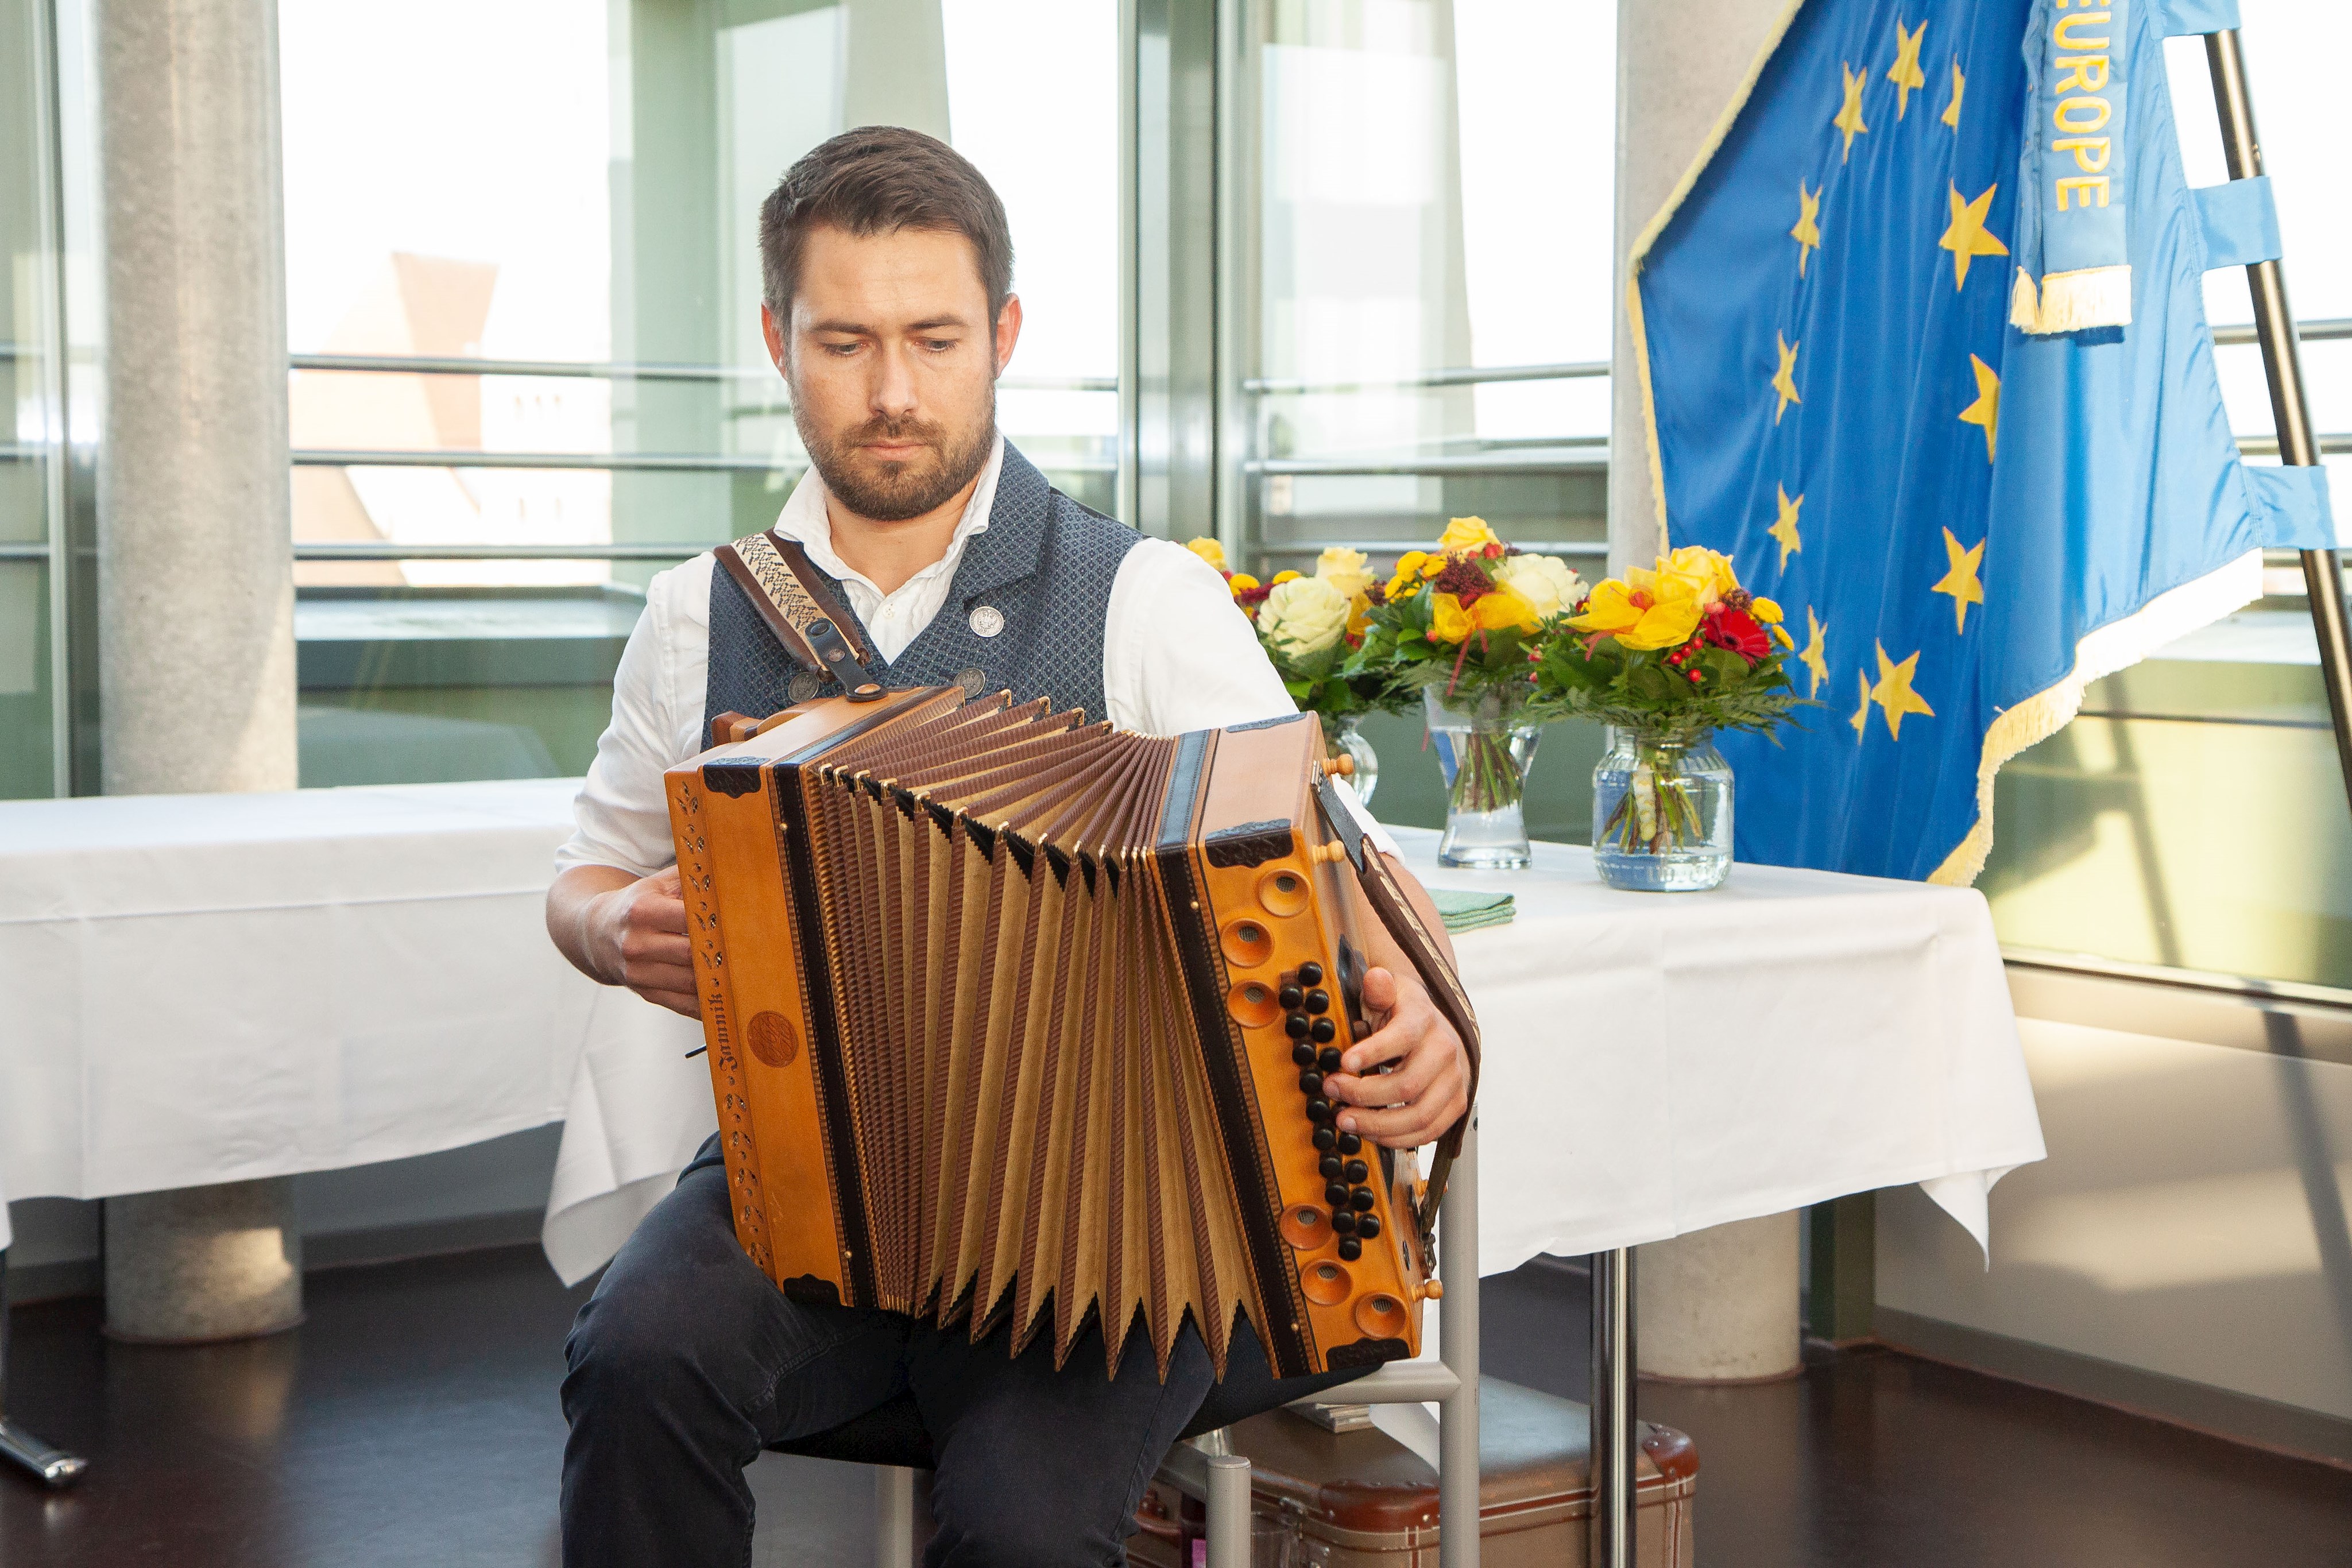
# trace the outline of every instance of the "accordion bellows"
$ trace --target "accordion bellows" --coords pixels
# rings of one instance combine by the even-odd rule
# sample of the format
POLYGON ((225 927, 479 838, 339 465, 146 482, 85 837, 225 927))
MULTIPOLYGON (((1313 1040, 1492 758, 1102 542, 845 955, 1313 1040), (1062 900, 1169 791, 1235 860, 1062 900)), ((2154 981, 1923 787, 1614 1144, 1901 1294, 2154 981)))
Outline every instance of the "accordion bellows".
POLYGON ((947 688, 793 707, 667 776, 738 1239, 756 1264, 793 1297, 908 1312, 982 1336, 1010 1320, 1013 1354, 1050 1326, 1058 1365, 1097 1318, 1111 1371, 1139 1317, 1162 1372, 1188 1315, 1223 1376, 1235 1313, 1247 1313, 1282 1376, 1415 1354, 1433 1262, 1415 1161, 1339 1134, 1318 1079, 1360 1030, 1367 911, 1395 933, 1475 1050, 1473 1024, 1450 971, 1377 863, 1325 779, 1319 728, 1310 717, 1163 739, 947 688))

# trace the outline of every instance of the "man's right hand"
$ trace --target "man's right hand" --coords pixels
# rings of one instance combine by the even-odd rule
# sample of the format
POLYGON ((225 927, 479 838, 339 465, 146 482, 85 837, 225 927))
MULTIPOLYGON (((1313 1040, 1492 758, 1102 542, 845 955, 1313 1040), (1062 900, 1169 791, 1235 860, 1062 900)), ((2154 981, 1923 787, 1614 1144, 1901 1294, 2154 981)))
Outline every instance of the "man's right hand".
POLYGON ((602 983, 626 987, 644 998, 690 1018, 699 1017, 679 875, 675 866, 641 880, 614 867, 581 866, 563 873, 550 890, 547 918, 551 936, 573 965, 602 983))

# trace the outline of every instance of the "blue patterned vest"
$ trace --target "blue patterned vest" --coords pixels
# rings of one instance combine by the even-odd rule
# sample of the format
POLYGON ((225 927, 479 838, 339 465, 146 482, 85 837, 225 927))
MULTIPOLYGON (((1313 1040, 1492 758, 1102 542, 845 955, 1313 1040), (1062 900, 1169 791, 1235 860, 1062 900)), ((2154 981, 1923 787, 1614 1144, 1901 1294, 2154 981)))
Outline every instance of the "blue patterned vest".
MULTIPOLYGON (((1035 467, 1007 442, 987 528, 970 538, 940 611, 894 662, 871 664, 870 674, 891 688, 962 684, 972 694, 1007 689, 1018 703, 1045 695, 1056 712, 1078 707, 1090 721, 1107 717, 1103 669, 1106 620, 1111 589, 1121 560, 1141 536, 1055 491, 1035 467), (975 629, 974 622, 999 628, 990 636, 975 629)), ((840 693, 839 684, 807 672, 782 648, 735 580, 726 570, 713 570, 709 610, 709 655, 702 732, 712 716, 729 711, 762 718, 793 703, 840 693)), ((845 608, 848 595, 829 577, 824 580, 845 608)), ((860 622, 856 640, 871 649, 873 641, 860 622)))

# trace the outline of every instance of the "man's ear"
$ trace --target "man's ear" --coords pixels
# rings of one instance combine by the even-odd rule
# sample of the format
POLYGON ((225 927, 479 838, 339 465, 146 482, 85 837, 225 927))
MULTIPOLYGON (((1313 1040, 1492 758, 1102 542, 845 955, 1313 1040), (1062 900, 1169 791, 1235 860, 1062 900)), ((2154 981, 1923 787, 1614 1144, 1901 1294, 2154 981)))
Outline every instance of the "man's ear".
POLYGON ((1017 295, 1009 296, 995 323, 994 342, 996 373, 1000 376, 1003 373, 1013 353, 1023 321, 1022 305, 1017 295))
POLYGON ((762 334, 772 362, 781 374, 789 380, 788 351, 784 325, 779 321, 768 305, 763 302, 759 308, 762 334))

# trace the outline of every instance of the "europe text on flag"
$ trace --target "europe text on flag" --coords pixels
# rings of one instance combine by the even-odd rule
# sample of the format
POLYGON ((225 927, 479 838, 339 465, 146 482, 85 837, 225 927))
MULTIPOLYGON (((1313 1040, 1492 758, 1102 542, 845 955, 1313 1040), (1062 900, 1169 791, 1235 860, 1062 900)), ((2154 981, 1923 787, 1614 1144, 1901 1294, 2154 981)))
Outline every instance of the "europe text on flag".
POLYGON ((1628 300, 1649 413, 1653 475, 1668 539, 1733 554, 1742 581, 1782 602, 1802 654, 1801 687, 1822 704, 1771 742, 1740 736, 1722 744, 1739 778, 1737 853, 1748 860, 1967 883, 1990 848, 1993 775, 2003 762, 2069 720, 2087 683, 2260 596, 2262 548, 2334 544, 2321 471, 2242 465, 2223 411, 2199 283, 2204 269, 2277 255, 2266 185, 2257 180, 2192 193, 2181 169, 2161 48, 2168 18, 2217 0, 1801 0, 1676 196, 1635 245, 1628 300))

